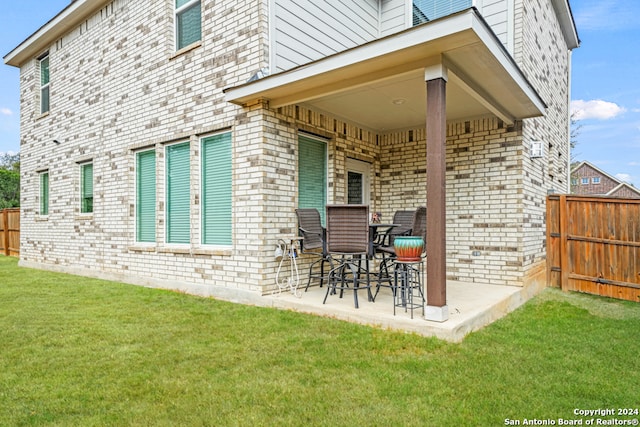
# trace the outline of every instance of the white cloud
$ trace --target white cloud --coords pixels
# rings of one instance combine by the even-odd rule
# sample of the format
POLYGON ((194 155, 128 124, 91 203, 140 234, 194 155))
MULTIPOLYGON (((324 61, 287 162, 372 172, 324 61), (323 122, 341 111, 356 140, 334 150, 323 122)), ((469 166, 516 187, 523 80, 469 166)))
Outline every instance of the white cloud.
POLYGON ((587 31, 591 30, 618 31, 628 29, 638 28, 638 22, 637 18, 637 0, 584 0, 578 7, 576 4, 574 16, 576 25, 579 30, 587 31))
POLYGON ((602 100, 591 100, 587 101, 581 100, 573 100, 571 103, 571 112, 575 120, 594 119, 605 120, 613 118, 627 111, 626 109, 614 103, 602 100))
POLYGON ((622 181, 627 183, 631 183, 632 181, 632 176, 628 174, 623 173, 619 173, 615 175, 616 178, 622 181))
POLYGON ((0 108, 0 114, 9 116, 12 115, 13 115, 13 111, 11 109, 7 108, 0 108))

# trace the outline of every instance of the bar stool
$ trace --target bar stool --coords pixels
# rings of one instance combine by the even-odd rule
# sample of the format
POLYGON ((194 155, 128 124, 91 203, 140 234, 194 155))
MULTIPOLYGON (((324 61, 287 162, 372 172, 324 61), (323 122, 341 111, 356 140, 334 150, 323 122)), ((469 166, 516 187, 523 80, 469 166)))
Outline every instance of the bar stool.
POLYGON ((396 308, 400 307, 404 308, 406 312, 410 310, 412 320, 414 309, 422 307, 422 314, 424 315, 425 311, 424 307, 425 301, 422 284, 423 270, 423 259, 419 261, 402 261, 394 260, 394 316, 396 313, 396 308))

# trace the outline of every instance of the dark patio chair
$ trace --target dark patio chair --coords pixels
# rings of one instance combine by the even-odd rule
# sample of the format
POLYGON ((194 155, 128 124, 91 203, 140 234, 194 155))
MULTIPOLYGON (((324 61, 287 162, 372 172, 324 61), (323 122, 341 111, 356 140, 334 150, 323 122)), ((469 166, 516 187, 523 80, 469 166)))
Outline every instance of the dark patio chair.
POLYGON ((326 240, 326 231, 321 222, 320 215, 317 209, 313 208, 302 208, 296 209, 296 213, 298 220, 298 226, 299 234, 303 239, 301 243, 301 253, 314 255, 320 258, 311 263, 309 267, 308 281, 304 291, 307 291, 312 279, 318 279, 321 288, 328 277, 328 273, 332 267, 332 261, 327 251, 326 240), (319 265, 319 271, 314 271, 317 267, 319 265), (325 269, 327 263, 329 268, 325 269))
MULTIPOLYGON (((388 246, 381 246, 377 248, 378 252, 383 253, 383 258, 380 264, 378 281, 374 298, 376 297, 381 287, 390 287, 395 297, 395 288, 389 273, 389 264, 396 258, 396 254, 392 243, 388 246)), ((413 213, 410 232, 403 235, 418 236, 422 237, 426 247, 426 207, 418 207, 413 213)))
POLYGON ((326 303, 327 297, 331 294, 337 294, 339 289, 341 298, 345 290, 353 290, 355 307, 359 308, 357 292, 361 290, 367 291, 369 301, 374 301, 371 291, 369 265, 369 210, 367 205, 328 205, 326 209, 327 227, 327 249, 334 262, 334 266, 329 273, 329 280, 323 304, 326 303))
POLYGON ((376 240, 374 242, 374 247, 376 252, 381 252, 384 258, 386 254, 383 249, 393 245, 393 239, 397 236, 409 235, 412 229, 415 211, 416 210, 397 210, 394 214, 392 223, 399 225, 390 229, 383 234, 376 236, 376 240), (378 251, 378 248, 382 248, 382 250, 378 251))

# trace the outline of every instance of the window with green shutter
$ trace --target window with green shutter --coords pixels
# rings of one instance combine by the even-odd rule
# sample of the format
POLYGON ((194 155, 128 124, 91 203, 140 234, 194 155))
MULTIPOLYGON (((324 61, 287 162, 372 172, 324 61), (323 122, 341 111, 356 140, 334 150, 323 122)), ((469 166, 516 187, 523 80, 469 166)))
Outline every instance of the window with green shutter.
POLYGON ((40 77, 40 113, 43 114, 49 111, 50 107, 50 98, 49 96, 50 92, 49 88, 50 84, 49 59, 48 54, 39 59, 40 77))
POLYGON ((156 158, 154 149, 136 153, 136 242, 156 242, 156 237, 156 158))
POLYGON ((298 208, 314 208, 318 209, 323 225, 325 222, 325 209, 327 198, 327 141, 301 134, 299 135, 298 156, 298 208))
POLYGON ((87 163, 80 165, 81 171, 81 213, 93 213, 93 163, 87 163))
POLYGON ((201 139, 202 171, 202 197, 202 243, 213 245, 232 245, 232 143, 231 133, 226 132, 201 139))
POLYGON ((49 201, 49 172, 40 172, 40 210, 39 215, 48 215, 49 201))
POLYGON ((176 49, 178 50, 195 42, 201 40, 201 0, 175 0, 175 14, 176 36, 176 49))
POLYGON ((170 145, 166 147, 166 243, 190 243, 190 146, 189 142, 170 145))

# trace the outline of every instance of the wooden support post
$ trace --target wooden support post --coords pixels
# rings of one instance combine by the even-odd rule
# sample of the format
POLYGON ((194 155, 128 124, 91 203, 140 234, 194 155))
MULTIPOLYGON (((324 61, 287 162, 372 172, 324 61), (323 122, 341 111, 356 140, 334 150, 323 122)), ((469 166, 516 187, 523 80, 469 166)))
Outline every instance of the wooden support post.
POLYGON ((445 149, 446 139, 446 75, 438 78, 428 79, 429 73, 425 71, 425 76, 427 88, 427 115, 426 120, 427 150, 427 219, 426 230, 427 240, 426 244, 427 264, 426 296, 427 302, 425 313, 425 319, 443 322, 448 320, 448 308, 446 304, 446 182, 446 153, 445 149))

